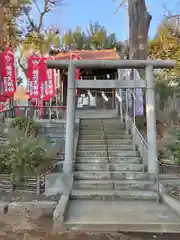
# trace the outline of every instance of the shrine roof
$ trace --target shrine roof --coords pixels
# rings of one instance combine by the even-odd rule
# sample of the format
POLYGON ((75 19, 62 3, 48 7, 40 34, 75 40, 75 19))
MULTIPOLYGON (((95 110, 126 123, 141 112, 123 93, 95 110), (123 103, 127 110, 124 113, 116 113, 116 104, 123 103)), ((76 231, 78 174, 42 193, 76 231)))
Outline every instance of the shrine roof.
POLYGON ((114 49, 95 50, 77 50, 69 52, 64 52, 58 53, 55 57, 56 60, 68 60, 73 55, 79 55, 82 59, 89 60, 115 60, 120 58, 117 52, 116 53, 116 48, 112 48, 114 49))

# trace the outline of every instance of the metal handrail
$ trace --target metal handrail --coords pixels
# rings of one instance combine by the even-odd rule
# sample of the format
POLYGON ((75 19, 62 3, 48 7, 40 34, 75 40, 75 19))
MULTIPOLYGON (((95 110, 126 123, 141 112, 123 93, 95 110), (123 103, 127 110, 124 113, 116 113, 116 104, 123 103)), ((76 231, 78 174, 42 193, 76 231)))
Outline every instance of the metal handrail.
POLYGON ((148 148, 148 147, 147 143, 142 135, 137 127, 135 123, 134 124, 134 128, 135 128, 137 133, 146 147, 148 148))
POLYGON ((25 110, 25 116, 28 116, 29 112, 29 110, 33 110, 32 115, 31 117, 35 119, 43 119, 44 117, 40 115, 40 110, 44 109, 48 109, 49 111, 49 119, 51 119, 52 113, 52 111, 56 111, 56 118, 59 119, 60 119, 59 116, 59 110, 63 110, 63 116, 64 118, 64 114, 66 110, 66 106, 39 106, 35 105, 37 106, 23 106, 19 105, 14 107, 16 109, 21 109, 21 108, 25 110))
MULTIPOLYGON (((134 122, 133 119, 129 116, 128 112, 127 108, 123 110, 125 110, 126 118, 126 129, 129 130, 128 127, 128 123, 127 116, 130 120, 131 118, 132 124, 132 128, 131 130, 133 135, 133 128, 139 136, 142 141, 142 142, 147 149, 148 151, 148 145, 146 141, 138 129, 135 122, 135 115, 134 118, 134 122)), ((161 163, 154 155, 153 160, 156 161, 157 165, 156 170, 156 175, 155 179, 156 177, 157 193, 157 202, 159 205, 160 199, 160 195, 159 178, 160 170, 159 170, 161 163)), ((133 97, 134 99, 134 94, 131 94, 133 97)), ((120 101, 118 102, 121 104, 123 104, 120 101)), ((127 107, 127 104, 126 105, 127 107)))
POLYGON ((13 107, 11 108, 5 109, 0 111, 0 121, 3 121, 4 122, 6 117, 7 119, 9 116, 8 115, 10 112, 10 117, 13 117, 14 116, 15 108, 13 107))

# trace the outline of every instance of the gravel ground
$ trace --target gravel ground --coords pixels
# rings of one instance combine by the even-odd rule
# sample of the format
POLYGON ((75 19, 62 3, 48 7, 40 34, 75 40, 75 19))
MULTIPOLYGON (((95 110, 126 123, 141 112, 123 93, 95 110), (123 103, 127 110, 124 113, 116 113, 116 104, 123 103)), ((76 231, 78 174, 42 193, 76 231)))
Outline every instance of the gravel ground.
POLYGON ((174 198, 180 201, 180 185, 171 184, 167 184, 166 187, 168 190, 169 195, 174 198))
POLYGON ((20 229, 18 230, 13 228, 13 225, 0 225, 0 240, 65 240, 69 239, 74 240, 179 240, 180 238, 180 234, 169 234, 159 235, 154 233, 154 234, 131 233, 121 234, 123 233, 110 234, 106 233, 96 234, 89 233, 75 232, 67 232, 60 234, 53 234, 52 231, 52 219, 48 218, 38 219, 38 223, 34 223, 29 229, 30 230, 24 230, 20 229))
POLYGON ((75 233, 73 232, 65 233, 58 235, 52 234, 45 232, 38 231, 28 232, 21 232, 17 233, 9 231, 1 233, 0 234, 0 240, 65 240, 69 239, 74 240, 155 240, 153 239, 160 240, 178 240, 180 239, 180 235, 170 235, 166 234, 166 235, 146 234, 119 234, 113 234, 113 235, 106 233, 99 234, 85 233, 75 233))

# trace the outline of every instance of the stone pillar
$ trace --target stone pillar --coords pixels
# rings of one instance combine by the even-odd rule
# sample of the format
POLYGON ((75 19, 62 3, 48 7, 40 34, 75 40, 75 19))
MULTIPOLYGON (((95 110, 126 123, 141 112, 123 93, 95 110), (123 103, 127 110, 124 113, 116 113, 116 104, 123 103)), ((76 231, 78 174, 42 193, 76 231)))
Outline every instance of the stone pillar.
POLYGON ((67 97, 67 108, 66 128, 65 147, 65 161, 63 165, 63 171, 65 174, 69 174, 72 173, 73 169, 74 151, 74 146, 75 126, 75 115, 76 111, 75 106, 75 77, 76 67, 72 64, 70 64, 68 70, 68 78, 67 97))
POLYGON ((156 123, 155 104, 155 90, 154 71, 153 66, 149 65, 148 67, 147 65, 145 72, 145 76, 147 84, 146 95, 146 109, 147 127, 147 131, 148 151, 148 172, 152 173, 156 173, 156 169, 157 163, 155 159, 157 157, 156 135, 156 123))

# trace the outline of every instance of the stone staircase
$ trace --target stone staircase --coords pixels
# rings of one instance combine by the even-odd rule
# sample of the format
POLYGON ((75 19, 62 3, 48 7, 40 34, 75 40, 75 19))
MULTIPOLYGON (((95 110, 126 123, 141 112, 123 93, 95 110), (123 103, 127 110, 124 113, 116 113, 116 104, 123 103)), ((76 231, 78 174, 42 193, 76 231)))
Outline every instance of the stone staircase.
MULTIPOLYGON (((16 190, 21 191, 25 191, 32 192, 32 193, 36 192, 37 183, 36 176, 23 176, 20 181, 16 187, 16 190)), ((12 187, 10 175, 6 174, 0 174, 0 192, 7 191, 5 192, 10 192, 12 191, 12 187)))
POLYGON ((80 121, 79 132, 79 140, 77 148, 76 162, 75 167, 73 188, 70 197, 71 200, 151 200, 156 200, 157 198, 155 183, 152 177, 149 173, 144 171, 144 166, 137 150, 133 150, 132 140, 132 136, 125 133, 125 128, 124 124, 120 124, 120 120, 117 118, 112 118, 110 119, 85 119, 80 121))
POLYGON ((65 133, 65 121, 61 121, 63 122, 46 122, 42 123, 42 132, 47 140, 51 141, 52 143, 58 141, 64 141, 65 133))
POLYGON ((57 163, 53 169, 52 168, 52 172, 58 172, 62 170, 62 161, 64 161, 65 142, 65 121, 57 122, 46 122, 42 123, 42 134, 46 141, 50 143, 52 146, 52 147, 57 154, 57 163))

